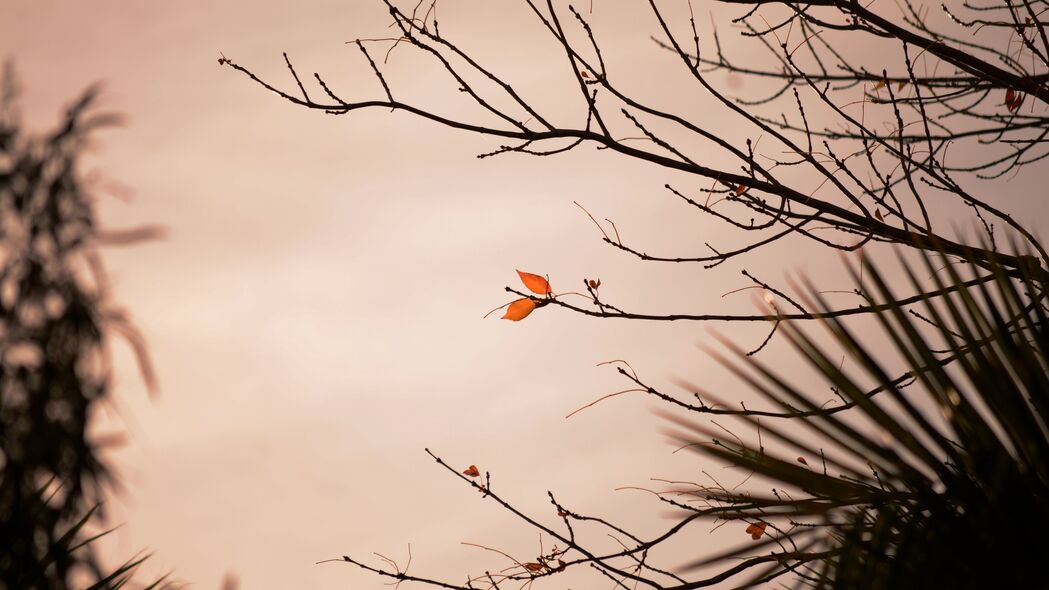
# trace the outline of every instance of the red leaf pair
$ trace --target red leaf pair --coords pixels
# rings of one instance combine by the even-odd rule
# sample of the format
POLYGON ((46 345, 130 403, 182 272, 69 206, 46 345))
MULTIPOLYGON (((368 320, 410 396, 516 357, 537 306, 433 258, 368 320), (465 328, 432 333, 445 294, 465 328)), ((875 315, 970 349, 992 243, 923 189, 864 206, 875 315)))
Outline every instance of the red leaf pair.
MULTIPOLYGON (((529 297, 525 297, 514 301, 510 303, 502 319, 508 319, 514 321, 519 321, 525 318, 537 308, 538 304, 536 300, 529 297)), ((517 270, 517 272, 523 284, 531 291, 536 294, 549 296, 552 292, 548 280, 542 276, 517 270)))

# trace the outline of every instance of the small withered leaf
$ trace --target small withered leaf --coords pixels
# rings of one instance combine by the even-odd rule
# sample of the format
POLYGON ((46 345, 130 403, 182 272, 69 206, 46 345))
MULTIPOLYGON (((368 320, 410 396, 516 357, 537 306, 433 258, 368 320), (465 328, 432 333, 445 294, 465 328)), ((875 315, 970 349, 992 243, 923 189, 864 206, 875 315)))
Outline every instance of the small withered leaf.
POLYGON ((747 527, 745 531, 746 533, 751 535, 752 539, 756 540, 760 539, 764 532, 767 526, 767 523, 760 521, 759 522, 750 524, 747 527))

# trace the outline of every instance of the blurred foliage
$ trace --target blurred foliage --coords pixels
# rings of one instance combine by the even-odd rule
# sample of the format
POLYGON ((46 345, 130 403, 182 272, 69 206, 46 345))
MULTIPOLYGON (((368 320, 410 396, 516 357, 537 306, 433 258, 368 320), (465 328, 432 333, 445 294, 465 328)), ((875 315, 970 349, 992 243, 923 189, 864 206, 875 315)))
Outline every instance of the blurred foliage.
POLYGON ((0 409, 0 588, 116 588, 126 584, 143 557, 138 557, 107 573, 93 550, 93 541, 105 533, 92 532, 100 518, 104 493, 115 486, 114 476, 101 457, 107 440, 91 431, 92 418, 111 393, 107 334, 116 332, 126 337, 145 361, 141 339, 122 313, 108 307, 104 270, 97 251, 99 233, 88 183, 79 167, 92 132, 120 121, 115 115, 94 112, 97 88, 87 89, 65 112, 57 128, 38 136, 27 132, 17 110, 18 85, 9 65, 0 84, 0 409))

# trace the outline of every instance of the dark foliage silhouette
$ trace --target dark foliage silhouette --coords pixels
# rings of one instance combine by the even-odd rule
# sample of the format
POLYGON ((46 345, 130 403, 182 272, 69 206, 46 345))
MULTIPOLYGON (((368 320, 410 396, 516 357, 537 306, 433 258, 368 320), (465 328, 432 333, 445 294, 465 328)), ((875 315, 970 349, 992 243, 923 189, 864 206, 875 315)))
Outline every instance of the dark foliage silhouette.
MULTIPOLYGON (((111 571, 103 567, 93 549, 102 510, 103 496, 116 484, 113 473, 100 456, 107 441, 88 431, 94 415, 111 394, 108 345, 113 334, 121 334, 135 349, 149 386, 153 380, 140 336, 122 312, 112 306, 106 291, 106 276, 96 247, 106 237, 98 228, 89 184, 78 167, 92 132, 120 121, 116 116, 93 110, 97 89, 89 89, 68 108, 56 129, 38 136, 27 132, 18 116, 16 81, 9 65, 0 90, 0 360, 0 588, 117 588, 127 583, 145 556, 138 556, 111 571)), ((112 234, 118 241, 123 237, 148 237, 152 230, 138 230, 125 234, 112 234)))
MULTIPOLYGON (((854 371, 844 370, 841 357, 789 322, 783 328, 794 349, 856 410, 848 413, 814 413, 789 430, 754 417, 743 418, 753 432, 760 431, 780 452, 672 416, 682 428, 678 439, 700 452, 773 480, 772 493, 708 487, 684 488, 664 498, 694 515, 710 510, 720 518, 740 519, 761 527, 763 555, 742 560, 735 571, 753 570, 749 583, 759 583, 792 573, 799 583, 822 588, 968 588, 1023 587, 1040 577, 1040 560, 1049 547, 1041 532, 1049 523, 1049 335, 1044 304, 1029 295, 1046 291, 1044 278, 1027 276, 1012 281, 1002 268, 994 268, 995 280, 965 289, 963 278, 943 256, 926 257, 920 269, 905 268, 913 286, 920 284, 919 276, 931 273, 944 296, 922 301, 925 323, 896 302, 895 290, 873 265, 865 264, 864 277, 872 298, 887 305, 875 315, 914 379, 904 385, 894 383, 890 371, 865 348, 864 339, 835 317, 822 321, 854 371), (958 358, 949 371, 935 361, 944 353, 958 358), (866 392, 872 382, 881 390, 876 399, 866 392), (714 508, 696 508, 694 501, 714 508)), ((719 357, 766 399, 785 413, 814 412, 820 404, 812 394, 792 386, 781 374, 725 342, 743 363, 719 357)), ((827 308, 817 291, 809 289, 814 309, 827 308)), ((730 554, 734 557, 758 552, 753 544, 730 554)))

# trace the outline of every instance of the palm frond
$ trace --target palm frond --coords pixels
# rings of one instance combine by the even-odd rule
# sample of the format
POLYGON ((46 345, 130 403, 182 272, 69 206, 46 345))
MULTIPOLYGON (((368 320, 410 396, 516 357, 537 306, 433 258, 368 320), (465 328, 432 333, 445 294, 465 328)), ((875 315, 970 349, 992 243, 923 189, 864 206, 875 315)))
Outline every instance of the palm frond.
MULTIPOLYGON (((943 253, 923 255, 917 265, 900 260, 908 287, 924 292, 919 276, 927 272, 940 296, 922 300, 920 316, 899 303, 889 278, 867 259, 860 263, 871 304, 883 308, 874 316, 897 358, 893 364, 877 359, 864 332, 858 333, 840 317, 822 320, 831 345, 787 322, 781 329, 796 352, 853 408, 846 412, 821 412, 812 394, 801 390, 760 361, 725 341, 732 358, 712 350, 715 356, 760 395, 791 415, 786 426, 745 416, 738 418, 783 450, 777 453, 719 433, 708 426, 674 416, 678 441, 707 456, 749 470, 772 482, 772 492, 704 490, 724 510, 712 511, 710 517, 762 524, 766 539, 693 564, 696 568, 729 557, 745 559, 736 569, 750 572, 747 586, 791 574, 797 587, 890 589, 943 587, 958 588, 1014 587, 1038 579, 1049 544, 1043 534, 1049 525, 1049 353, 1045 300, 1049 284, 1041 268, 1006 271, 993 260, 957 265, 943 253), (822 470, 794 456, 822 457, 822 470), (912 385, 899 382, 901 371, 913 376, 912 385)), ((818 311, 830 308, 811 287, 805 304, 818 311)), ((852 268, 854 279, 860 284, 860 271, 852 268)))

